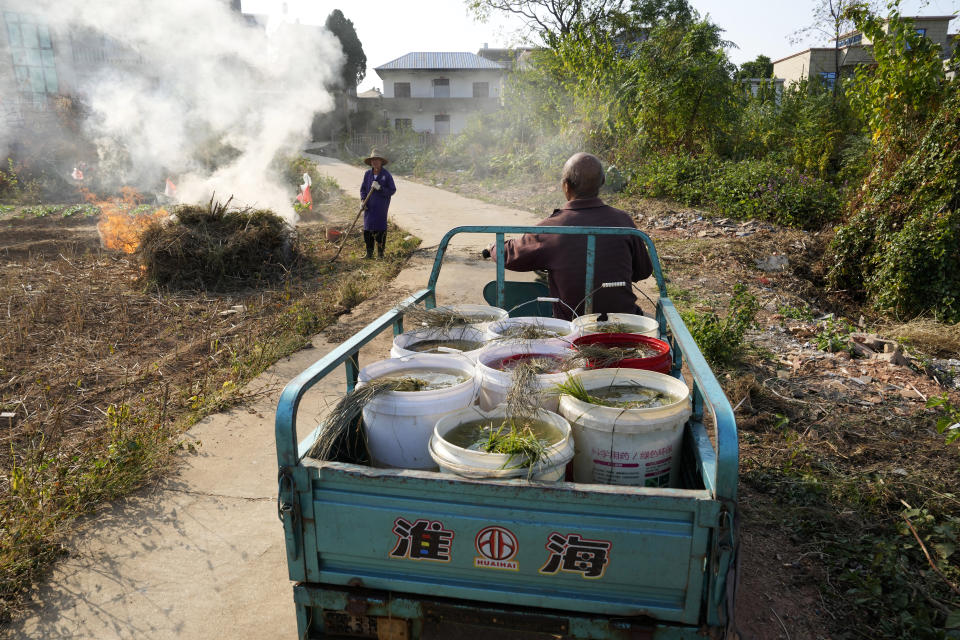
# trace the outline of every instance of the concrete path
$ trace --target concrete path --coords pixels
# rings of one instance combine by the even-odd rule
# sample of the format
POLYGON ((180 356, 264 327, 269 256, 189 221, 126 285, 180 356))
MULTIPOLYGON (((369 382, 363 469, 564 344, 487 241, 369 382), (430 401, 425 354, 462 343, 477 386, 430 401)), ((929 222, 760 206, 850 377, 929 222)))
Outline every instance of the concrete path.
MULTIPOLYGON (((201 442, 197 452, 182 454, 177 470, 157 486, 112 504, 87 520, 67 544, 68 556, 58 563, 49 580, 36 592, 33 612, 0 632, 3 637, 36 639, 257 638, 293 639, 296 633, 291 584, 287 578, 282 529, 276 515, 276 469, 272 415, 282 386, 335 346, 319 336, 313 346, 277 363, 250 386, 264 394, 243 406, 205 419, 189 431, 188 440, 201 442)), ((424 239, 425 247, 436 246, 445 231, 460 224, 533 224, 538 216, 469 199, 437 189, 397 179, 398 193, 391 205, 392 220, 424 239)), ((456 242, 438 282, 438 302, 479 302, 482 285, 496 276, 492 264, 478 259, 477 252, 491 240, 475 236, 456 242)), ((425 285, 433 255, 422 250, 382 296, 364 303, 337 325, 337 333, 352 333, 408 293, 425 285)), ((333 383, 307 396, 301 406, 300 434, 313 426, 331 399, 343 392, 342 374, 333 383)), ((358 192, 363 171, 336 161, 318 158, 322 170, 337 179, 348 193, 358 192)), ((384 336, 361 353, 361 363, 387 357, 390 337, 384 336)))

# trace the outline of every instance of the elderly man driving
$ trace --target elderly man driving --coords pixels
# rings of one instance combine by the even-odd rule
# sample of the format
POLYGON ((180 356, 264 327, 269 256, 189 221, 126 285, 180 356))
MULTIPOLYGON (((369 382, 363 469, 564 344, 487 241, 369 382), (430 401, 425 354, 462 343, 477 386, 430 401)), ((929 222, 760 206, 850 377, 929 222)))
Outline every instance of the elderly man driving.
MULTIPOLYGON (((550 292, 579 314, 583 312, 586 271, 586 236, 547 234, 525 234, 520 238, 505 241, 504 268, 514 271, 548 270, 550 292)), ((568 203, 536 226, 571 226, 636 227, 630 215, 626 212, 606 205, 597 195, 604 182, 604 174, 601 162, 596 156, 581 152, 570 157, 563 167, 561 188, 568 203)), ((598 288, 605 282, 635 282, 648 278, 652 272, 652 265, 644 244, 637 236, 597 236, 593 310, 598 313, 640 313, 632 287, 598 288)), ((572 312, 563 304, 554 303, 554 317, 572 320, 572 312)))

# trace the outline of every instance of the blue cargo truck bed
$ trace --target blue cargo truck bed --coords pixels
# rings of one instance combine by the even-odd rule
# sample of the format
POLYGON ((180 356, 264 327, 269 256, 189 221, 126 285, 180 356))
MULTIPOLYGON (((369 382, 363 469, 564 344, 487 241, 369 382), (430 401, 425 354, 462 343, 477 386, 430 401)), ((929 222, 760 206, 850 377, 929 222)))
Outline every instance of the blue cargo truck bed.
MULTIPOLYGON (((657 638, 723 637, 730 617, 736 548, 737 435, 731 407, 668 297, 654 246, 647 236, 636 229, 536 227, 536 233, 575 233, 588 236, 588 282, 592 282, 593 249, 596 235, 637 234, 647 243, 660 291, 657 312, 662 337, 670 342, 674 356, 674 374, 680 377, 683 364, 692 388, 693 414, 685 427, 682 451, 682 488, 657 488, 557 482, 479 481, 434 472, 376 468, 306 457, 319 433, 319 428, 298 442, 295 425, 302 394, 344 363, 348 389, 356 382, 359 349, 385 330, 402 331, 403 311, 420 302, 434 306, 436 282, 448 242, 456 233, 494 233, 501 247, 505 233, 534 232, 529 227, 461 227, 450 231, 441 243, 428 285, 356 334, 287 385, 279 403, 276 421, 279 474, 279 515, 282 519, 300 638, 657 638), (703 423, 712 424, 712 439, 703 423)), ((503 264, 498 265, 498 294, 503 296, 503 264)))

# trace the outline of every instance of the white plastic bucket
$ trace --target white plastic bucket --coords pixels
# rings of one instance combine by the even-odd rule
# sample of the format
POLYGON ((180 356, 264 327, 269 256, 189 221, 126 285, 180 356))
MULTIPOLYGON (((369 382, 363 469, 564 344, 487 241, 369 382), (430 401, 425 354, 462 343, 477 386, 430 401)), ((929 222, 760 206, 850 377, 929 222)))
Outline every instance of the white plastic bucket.
POLYGON ((535 418, 555 426, 563 436, 559 441, 548 447, 545 458, 534 466, 532 475, 527 467, 507 454, 489 453, 462 448, 445 440, 444 436, 459 425, 476 420, 490 419, 498 422, 506 419, 506 407, 502 405, 487 413, 473 407, 447 414, 438 421, 430 441, 430 454, 442 472, 470 478, 501 479, 529 476, 531 480, 554 482, 563 479, 567 464, 574 457, 574 447, 569 423, 556 413, 540 410, 535 418))
POLYGON ((484 343, 481 347, 470 351, 462 352, 452 351, 448 353, 441 352, 433 355, 462 355, 474 361, 488 340, 487 332, 471 326, 448 329, 432 328, 425 328, 403 333, 395 337, 390 354, 391 358, 397 358, 420 353, 409 349, 410 346, 422 341, 439 340, 461 340, 484 343))
POLYGON ((438 419, 448 413, 470 406, 474 401, 477 389, 474 364, 466 358, 432 354, 418 354, 410 356, 379 361, 361 369, 357 380, 361 384, 402 371, 421 369, 428 370, 446 369, 461 372, 470 377, 467 381, 445 388, 412 392, 389 391, 377 396, 363 408, 362 414, 372 466, 394 468, 431 469, 435 467, 429 453, 429 440, 438 419))
MULTIPOLYGON (((479 393, 479 407, 487 412, 505 401, 512 384, 513 371, 504 371, 488 366, 510 356, 525 354, 570 356, 573 352, 571 347, 562 341, 550 340, 551 341, 511 342, 500 344, 492 344, 481 351, 477 358, 477 376, 480 388, 479 393)), ((559 403, 559 394, 553 389, 557 383, 565 380, 568 372, 536 375, 536 387, 541 390, 541 408, 551 411, 556 411, 559 403)), ((581 369, 572 369, 569 373, 577 373, 581 369)))
POLYGON ((621 333, 631 333, 643 335, 655 338, 659 338, 659 324, 656 319, 636 314, 618 313, 608 313, 606 322, 597 320, 603 314, 587 314, 574 319, 573 324, 582 336, 602 332, 599 327, 613 323, 625 325, 627 330, 621 333))
POLYGON ((518 316, 520 317, 507 318, 490 324, 488 330, 492 339, 507 340, 502 334, 510 328, 522 325, 535 325, 549 331, 556 332, 558 337, 545 339, 559 339, 571 342, 580 335, 580 331, 570 321, 548 317, 528 316, 518 316))
POLYGON ((679 464, 684 427, 691 413, 689 390, 681 380, 659 373, 636 369, 600 369, 581 372, 579 377, 587 392, 608 387, 634 384, 668 393, 681 399, 663 407, 628 409, 602 406, 584 402, 567 395, 560 397, 559 411, 571 424, 575 441, 574 478, 577 482, 658 487, 677 487, 679 480, 679 464))

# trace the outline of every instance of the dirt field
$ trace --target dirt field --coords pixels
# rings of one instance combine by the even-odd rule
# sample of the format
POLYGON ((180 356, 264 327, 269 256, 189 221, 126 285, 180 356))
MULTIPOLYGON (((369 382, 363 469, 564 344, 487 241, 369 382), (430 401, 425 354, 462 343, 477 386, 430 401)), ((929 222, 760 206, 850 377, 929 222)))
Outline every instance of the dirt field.
MULTIPOLYGON (((279 358, 306 345, 309 338, 390 281, 419 242, 399 231, 389 234, 386 261, 363 261, 356 233, 336 264, 327 263, 335 247, 324 239, 325 222, 318 215, 298 225, 298 243, 305 257, 303 268, 291 271, 283 281, 226 293, 161 290, 142 281, 135 256, 101 249, 96 214, 63 215, 57 207, 8 209, 0 219, 0 365, 0 445, 4 451, 0 469, 0 620, 9 616, 27 588, 60 552, 59 543, 74 517, 133 489, 167 467, 172 449, 196 446, 179 435, 199 418, 245 399, 244 384, 279 358)), ((355 204, 338 199, 317 206, 324 219, 338 221, 353 217, 355 204)))

